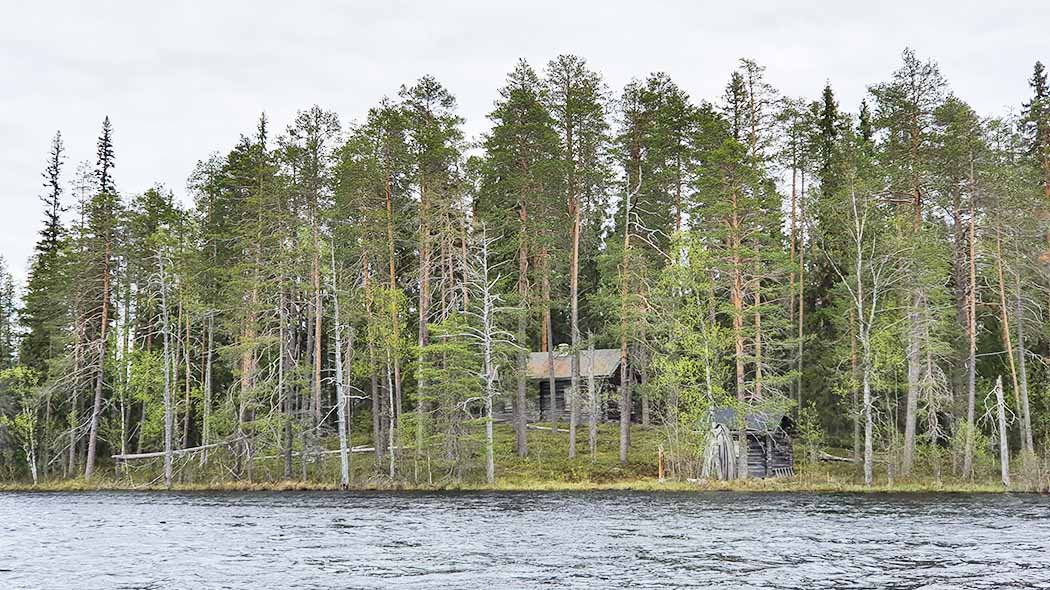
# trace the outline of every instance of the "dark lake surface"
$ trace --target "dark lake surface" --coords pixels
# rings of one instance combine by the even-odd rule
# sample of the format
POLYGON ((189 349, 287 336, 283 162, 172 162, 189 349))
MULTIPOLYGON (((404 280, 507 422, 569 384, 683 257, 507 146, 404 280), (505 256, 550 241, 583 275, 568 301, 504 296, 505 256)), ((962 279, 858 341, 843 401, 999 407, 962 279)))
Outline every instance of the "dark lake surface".
POLYGON ((0 589, 425 588, 858 588, 1050 588, 1050 498, 1022 495, 895 495, 587 492, 583 493, 104 493, 0 493, 0 589))

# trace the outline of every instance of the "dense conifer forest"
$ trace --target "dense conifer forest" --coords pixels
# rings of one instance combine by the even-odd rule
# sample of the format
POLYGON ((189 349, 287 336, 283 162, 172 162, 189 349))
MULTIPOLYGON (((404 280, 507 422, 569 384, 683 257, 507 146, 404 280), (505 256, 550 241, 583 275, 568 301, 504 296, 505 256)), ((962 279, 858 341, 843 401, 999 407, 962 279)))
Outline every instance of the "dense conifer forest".
POLYGON ((784 96, 768 83, 763 66, 745 58, 727 77, 722 96, 693 97, 665 73, 651 73, 614 90, 580 57, 561 54, 546 64, 515 63, 495 97, 485 134, 467 138, 453 90, 429 75, 395 88, 366 113, 335 113, 313 105, 285 123, 263 115, 222 153, 201 155, 185 187, 122 187, 120 121, 102 117, 95 161, 69 163, 60 132, 40 159, 43 172, 39 236, 24 285, 0 267, 0 481, 108 480, 158 484, 296 480, 342 484, 437 485, 499 481, 504 456, 527 462, 554 436, 570 469, 585 469, 601 449, 644 472, 660 470, 680 481, 699 477, 712 408, 789 414, 797 425, 796 454, 801 464, 836 458, 864 485, 888 479, 990 479, 1041 487, 1050 469, 1050 96, 1041 62, 1010 116, 984 116, 954 94, 934 62, 907 49, 891 78, 873 81, 861 104, 840 104, 830 84, 807 97, 784 96), (526 378, 529 351, 570 356, 572 369, 565 412, 536 423, 531 413, 539 384, 526 378), (594 387, 578 358, 592 348, 620 351, 615 387, 594 387), (602 425, 588 418, 605 408, 638 408, 602 425))

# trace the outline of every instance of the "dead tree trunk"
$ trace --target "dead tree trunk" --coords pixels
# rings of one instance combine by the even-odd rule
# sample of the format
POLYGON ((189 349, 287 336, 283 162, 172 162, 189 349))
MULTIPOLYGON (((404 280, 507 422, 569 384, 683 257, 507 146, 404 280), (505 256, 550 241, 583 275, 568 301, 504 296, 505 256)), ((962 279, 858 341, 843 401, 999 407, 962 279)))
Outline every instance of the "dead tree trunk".
MULTIPOLYGON (((379 384, 379 376, 377 372, 377 357, 374 340, 370 336, 367 340, 370 381, 372 432, 372 437, 376 464, 377 468, 382 464, 384 456, 383 412, 383 398, 379 384)), ((366 257, 363 263, 363 288, 365 295, 365 314, 368 321, 372 321, 374 311, 372 305, 372 293, 370 287, 370 279, 372 270, 371 259, 366 257)))
POLYGON ((1024 450, 1029 454, 1034 454, 1034 444, 1031 425, 1031 418, 1026 367, 1025 327, 1021 285, 1019 273, 1015 273, 1015 308, 1018 345, 1018 365, 1020 394, 1023 443, 1024 450))
MULTIPOLYGON (((393 342, 400 342, 400 323, 398 318, 397 303, 394 297, 397 288, 395 264, 395 251, 391 176, 387 173, 385 187, 387 222, 387 238, 389 277, 389 309, 393 342)), ((388 407, 391 425, 395 422, 400 412, 401 401, 402 397, 401 386, 400 355, 388 355, 388 362, 391 362, 393 371, 391 387, 391 394, 393 401, 388 407)), ((390 449, 393 453, 393 444, 390 449)))
MULTIPOLYGON (((1009 320, 1005 287, 1005 281, 1003 264, 1000 227, 996 226, 996 271, 997 275, 1002 339, 1007 355, 1014 397, 1014 407, 1020 409, 1021 405, 1020 398, 1018 377, 1009 325, 1009 320)), ((1021 426, 1022 441, 1027 441, 1028 435, 1024 422, 1021 426)))
MULTIPOLYGON (((208 320, 208 326, 207 343, 205 353, 205 363, 204 372, 202 430, 201 441, 202 445, 208 445, 211 433, 212 379, 212 364, 214 341, 214 312, 209 311, 208 320)), ((201 461, 202 465, 207 464, 208 458, 208 454, 206 450, 202 456, 201 461)))
POLYGON ((107 331, 109 319, 110 281, 110 241, 107 236, 104 243, 103 254, 102 300, 101 304, 98 365, 96 375, 94 397, 90 422, 87 455, 85 465, 85 479, 90 481, 95 469, 99 425, 102 408, 105 367, 108 346, 107 341, 107 331))
POLYGON ((162 314, 163 360, 164 387, 163 392, 164 418, 164 477, 165 487, 170 489, 172 485, 173 451, 173 417, 171 384, 172 362, 170 355, 170 332, 166 293, 166 282, 164 262, 164 256, 162 252, 157 253, 160 277, 160 302, 162 314))
POLYGON ((996 381, 995 390, 997 408, 998 428, 999 447, 1001 474, 1001 481, 1006 488, 1010 486, 1009 460, 1008 437, 1006 422, 1004 397, 1002 383, 1002 377, 998 376, 996 381))
MULTIPOLYGON (((629 185, 625 195, 623 258, 622 262, 619 293, 621 301, 620 318, 620 362, 619 439, 619 461, 624 464, 627 462, 630 439, 631 399, 630 374, 628 368, 628 342, 629 280, 631 268, 631 229, 632 199, 640 189, 642 180, 640 163, 639 165, 636 188, 631 190, 629 185)), ((640 156, 636 153, 633 157, 637 161, 640 156)))
POLYGON ((334 250, 334 242, 331 249, 331 289, 334 309, 335 355, 336 395, 341 479, 340 484, 341 489, 345 490, 349 488, 349 471, 348 432, 346 416, 346 397, 344 392, 342 346, 339 298, 337 286, 334 250))
POLYGON ((191 381, 191 359, 190 352, 191 330, 191 322, 189 310, 185 311, 185 341, 183 345, 184 367, 185 371, 184 376, 184 410, 181 447, 185 448, 189 447, 190 428, 192 420, 191 381))
POLYGON ((283 406, 283 476, 285 480, 291 480, 293 467, 293 406, 291 396, 285 387, 286 371, 288 364, 289 332, 288 328, 286 294, 282 288, 280 299, 279 319, 278 374, 278 394, 283 406))

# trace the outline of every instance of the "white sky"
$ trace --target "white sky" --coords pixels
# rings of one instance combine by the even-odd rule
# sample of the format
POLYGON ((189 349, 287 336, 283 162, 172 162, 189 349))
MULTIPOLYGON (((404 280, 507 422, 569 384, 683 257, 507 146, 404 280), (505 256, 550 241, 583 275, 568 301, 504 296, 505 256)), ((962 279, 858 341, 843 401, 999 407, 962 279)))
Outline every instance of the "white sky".
POLYGON ((250 132, 261 110, 268 112, 275 133, 283 130, 298 109, 316 104, 339 113, 343 121, 358 120, 381 97, 427 73, 435 76, 457 96, 469 136, 483 132, 498 89, 519 56, 539 69, 559 53, 578 53, 603 75, 615 94, 629 79, 662 69, 696 99, 717 99, 737 59, 749 56, 767 67, 768 80, 786 95, 817 97, 826 79, 832 83, 843 108, 854 110, 870 84, 886 80, 899 63, 901 49, 911 45, 922 58, 936 58, 955 92, 986 116, 1016 110, 1028 95, 1027 80, 1036 59, 1050 63, 1050 2, 899 1, 772 1, 702 2, 622 1, 416 2, 208 1, 131 2, 107 1, 76 2, 0 0, 0 250, 18 279, 23 279, 42 216, 38 197, 49 143, 56 130, 62 130, 68 157, 64 173, 68 183, 78 162, 94 159, 95 143, 103 116, 109 115, 115 128, 117 190, 132 195, 160 182, 184 196, 186 179, 197 161, 232 146, 240 134, 250 132))

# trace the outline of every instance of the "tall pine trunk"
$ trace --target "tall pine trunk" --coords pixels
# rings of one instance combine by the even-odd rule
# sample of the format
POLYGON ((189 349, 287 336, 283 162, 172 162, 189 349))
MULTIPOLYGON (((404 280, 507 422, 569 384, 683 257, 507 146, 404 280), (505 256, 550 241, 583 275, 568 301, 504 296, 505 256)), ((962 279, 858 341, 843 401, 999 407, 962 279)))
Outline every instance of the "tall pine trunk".
POLYGON ((543 287, 544 309, 544 331, 548 364, 548 387, 550 394, 550 417, 552 433, 557 430, 561 412, 556 402, 556 388, 554 340, 551 312, 550 289, 550 264, 548 250, 544 247, 541 255, 544 267, 543 287))
MULTIPOLYGON (((574 189, 570 188, 570 212, 573 216, 572 235, 572 245, 570 269, 570 320, 571 342, 571 380, 570 391, 568 400, 570 417, 569 432, 569 445, 568 454, 571 459, 576 457, 576 428, 578 420, 578 401, 580 382, 580 362, 579 347, 580 343, 578 286, 579 280, 579 254, 581 219, 580 205, 574 189)), ((622 460, 625 460, 625 453, 621 452, 622 460)), ((571 130, 569 134, 571 139, 571 130)))
MULTIPOLYGON (((389 277, 389 309, 392 333, 392 340, 395 344, 400 341, 400 324, 397 311, 397 303, 394 296, 397 288, 395 264, 395 251, 391 178, 390 173, 385 176, 385 189, 387 220, 387 238, 389 277)), ((396 423, 401 407, 402 391, 400 355, 388 355, 387 361, 392 364, 393 373, 390 393, 393 400, 389 405, 390 424, 396 423)), ((393 444, 389 448, 393 455, 393 444)), ((390 438, 393 434, 391 427, 390 438)), ((390 464, 393 465, 393 457, 390 464)))
POLYGON ((968 348, 967 363, 967 407, 963 465, 963 477, 972 477, 975 436, 976 361, 976 301, 977 297, 976 270, 975 207, 971 196, 968 226, 969 237, 967 323, 968 348))
MULTIPOLYGON (((518 357, 518 376, 516 396, 513 398, 512 409, 516 443, 516 449, 518 457, 525 457, 528 453, 528 449, 526 429, 526 398, 528 353, 526 349, 526 332, 528 309, 528 254, 527 227, 528 213, 523 195, 519 203, 520 241, 518 248, 518 278, 517 285, 520 309, 517 332, 518 342, 521 347, 518 357)), ((551 391, 551 403, 554 404, 555 392, 551 391)))

